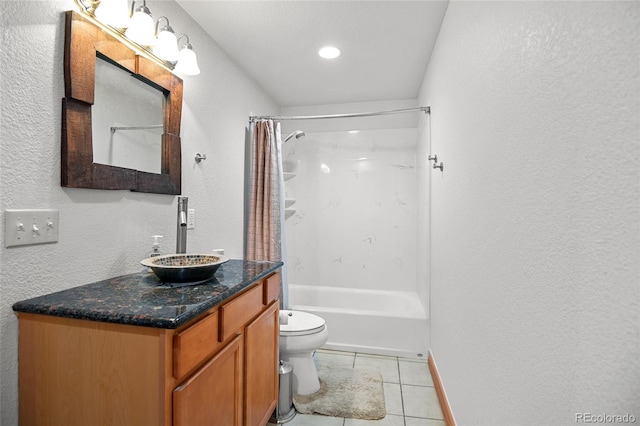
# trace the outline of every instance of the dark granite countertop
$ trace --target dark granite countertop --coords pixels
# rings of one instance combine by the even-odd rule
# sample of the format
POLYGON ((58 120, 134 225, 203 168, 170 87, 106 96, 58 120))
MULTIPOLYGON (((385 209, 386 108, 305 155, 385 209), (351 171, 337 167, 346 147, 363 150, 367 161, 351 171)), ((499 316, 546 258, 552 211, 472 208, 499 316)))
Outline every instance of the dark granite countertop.
POLYGON ((61 291, 15 303, 12 307, 14 311, 114 323, 174 329, 188 322, 200 314, 228 299, 258 280, 267 276, 281 267, 283 262, 266 262, 231 259, 218 269, 213 278, 198 285, 178 287, 173 287, 164 284, 151 272, 144 272, 117 277, 61 291))

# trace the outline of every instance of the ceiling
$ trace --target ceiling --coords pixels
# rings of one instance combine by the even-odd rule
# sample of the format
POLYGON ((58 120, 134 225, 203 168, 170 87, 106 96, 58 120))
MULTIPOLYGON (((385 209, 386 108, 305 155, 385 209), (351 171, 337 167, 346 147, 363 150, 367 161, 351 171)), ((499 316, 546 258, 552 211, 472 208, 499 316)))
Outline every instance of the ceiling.
POLYGON ((357 1, 333 0, 305 1, 301 0, 273 1, 176 0, 179 5, 203 28, 234 61, 249 74, 283 107, 409 99, 416 99, 448 2, 444 0, 382 1, 363 0, 357 1), (334 45, 342 49, 342 56, 333 60, 321 59, 316 52, 325 45, 334 45))

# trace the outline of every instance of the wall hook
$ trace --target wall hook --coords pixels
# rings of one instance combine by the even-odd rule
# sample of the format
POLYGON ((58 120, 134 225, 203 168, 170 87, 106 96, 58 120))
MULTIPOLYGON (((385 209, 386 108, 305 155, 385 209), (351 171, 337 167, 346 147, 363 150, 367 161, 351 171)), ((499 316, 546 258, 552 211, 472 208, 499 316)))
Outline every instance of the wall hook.
POLYGON ((430 161, 433 160, 434 162, 434 167, 437 162, 437 155, 436 153, 433 157, 431 156, 428 157, 429 162, 430 161))
POLYGON ((434 162, 433 168, 436 169, 440 169, 443 173, 444 167, 443 161, 442 163, 441 161, 439 165, 438 165, 434 162))
POLYGON ((202 160, 206 160, 206 154, 202 155, 199 153, 198 152, 195 156, 195 159, 196 163, 200 163, 202 160))

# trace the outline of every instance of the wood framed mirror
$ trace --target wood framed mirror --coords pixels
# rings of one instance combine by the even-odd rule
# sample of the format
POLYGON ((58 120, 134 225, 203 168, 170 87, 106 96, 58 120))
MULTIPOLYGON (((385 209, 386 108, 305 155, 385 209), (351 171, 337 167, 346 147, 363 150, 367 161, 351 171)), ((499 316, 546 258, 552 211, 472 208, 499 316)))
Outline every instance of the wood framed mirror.
POLYGON ((181 146, 180 133, 183 81, 164 67, 132 50, 117 38, 76 12, 66 11, 64 68, 65 94, 62 104, 62 142, 61 146, 62 162, 61 185, 65 187, 116 190, 126 189, 141 192, 179 195, 181 191, 181 146), (163 92, 163 130, 161 140, 160 174, 94 162, 94 153, 92 131, 92 106, 94 102, 96 67, 97 58, 103 59, 125 70, 139 80, 163 92))

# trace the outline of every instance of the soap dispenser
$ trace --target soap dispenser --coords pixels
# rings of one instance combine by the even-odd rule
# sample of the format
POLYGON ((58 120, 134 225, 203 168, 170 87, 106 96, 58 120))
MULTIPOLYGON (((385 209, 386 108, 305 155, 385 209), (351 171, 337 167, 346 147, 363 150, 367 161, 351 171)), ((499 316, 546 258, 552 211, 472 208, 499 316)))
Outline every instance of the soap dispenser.
MULTIPOLYGON (((160 239, 164 237, 161 235, 154 235, 152 236, 153 242, 152 247, 152 251, 149 256, 150 257, 154 257, 159 256, 161 255, 160 250, 160 239)), ((147 272, 148 273, 152 272, 151 268, 150 268, 146 266, 143 268, 143 272, 147 272)))
POLYGON ((161 235, 153 235, 152 238, 153 239, 152 252, 149 257, 154 257, 159 256, 161 255, 160 250, 160 244, 159 240, 164 237, 161 235))

